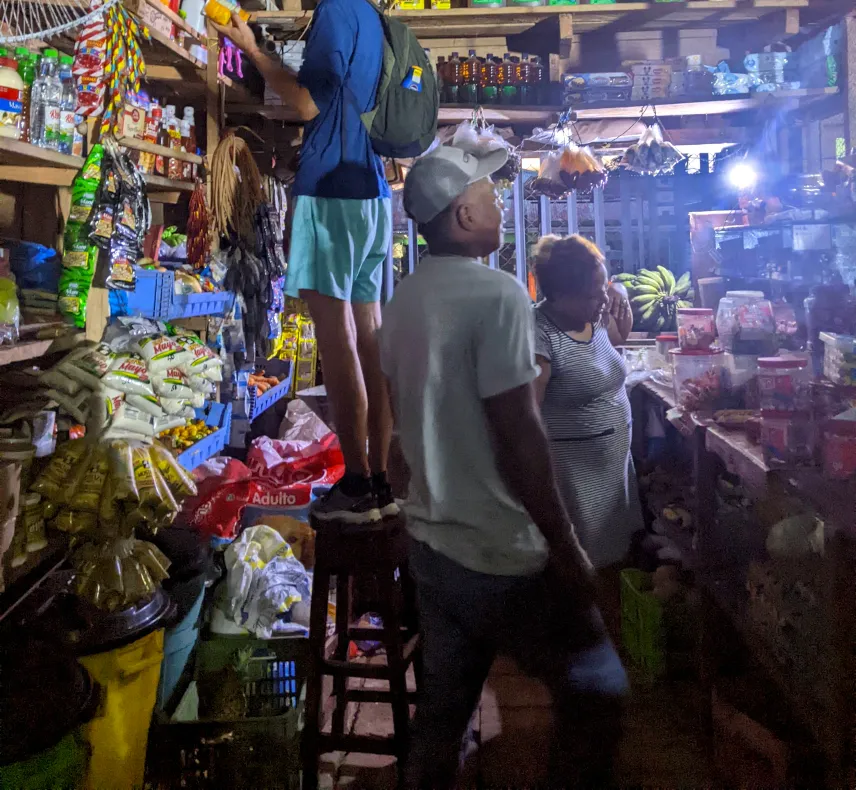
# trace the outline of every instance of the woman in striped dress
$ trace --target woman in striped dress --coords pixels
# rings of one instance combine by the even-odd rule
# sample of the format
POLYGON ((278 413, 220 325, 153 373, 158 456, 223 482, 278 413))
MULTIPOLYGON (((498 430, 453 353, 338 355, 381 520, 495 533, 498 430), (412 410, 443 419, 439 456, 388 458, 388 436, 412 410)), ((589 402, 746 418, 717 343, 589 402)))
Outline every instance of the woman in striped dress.
POLYGON ((596 568, 604 568, 625 559, 633 531, 644 528, 630 449, 631 409, 625 386, 626 371, 623 359, 613 344, 625 340, 632 326, 632 316, 624 289, 610 287, 603 256, 595 245, 578 235, 562 238, 551 236, 541 239, 535 251, 535 273, 544 301, 536 306, 536 356, 542 371, 536 385, 542 405, 542 414, 551 442, 556 477, 582 546, 596 568))

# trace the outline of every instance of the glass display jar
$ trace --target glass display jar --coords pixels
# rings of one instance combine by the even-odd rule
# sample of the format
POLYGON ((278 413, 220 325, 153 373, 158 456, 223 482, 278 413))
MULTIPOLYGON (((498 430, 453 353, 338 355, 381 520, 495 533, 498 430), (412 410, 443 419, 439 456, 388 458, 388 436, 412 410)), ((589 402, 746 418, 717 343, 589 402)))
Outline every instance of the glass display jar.
POLYGON ((775 322, 771 303, 760 291, 728 291, 719 304, 716 319, 716 328, 723 348, 738 355, 773 356, 777 351, 775 322))
POLYGON ((721 349, 698 350, 689 350, 677 348, 669 352, 673 365, 673 381, 676 401, 680 407, 688 411, 713 411, 722 407, 729 391, 729 380, 725 354, 721 349))
POLYGON ((809 367, 808 359, 793 357, 763 357, 758 359, 758 381, 761 409, 773 411, 809 411, 811 404, 810 386, 812 377, 809 367))
POLYGON ((813 464, 813 441, 812 424, 808 413, 761 410, 761 445, 767 465, 771 467, 787 468, 813 464))
POLYGON ((714 344, 716 331, 714 319, 714 311, 710 308, 678 308, 677 313, 677 323, 679 344, 682 349, 707 350, 714 344))
POLYGON ((679 341, 677 333, 662 333, 655 338, 656 350, 667 362, 671 362, 668 352, 674 348, 678 347, 679 341))

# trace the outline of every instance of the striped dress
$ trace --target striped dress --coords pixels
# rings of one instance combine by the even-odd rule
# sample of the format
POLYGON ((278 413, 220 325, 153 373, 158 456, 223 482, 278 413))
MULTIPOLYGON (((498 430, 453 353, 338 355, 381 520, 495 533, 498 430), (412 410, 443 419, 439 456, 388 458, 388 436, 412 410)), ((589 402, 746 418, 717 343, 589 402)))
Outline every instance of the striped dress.
POLYGON ((631 408, 625 388, 626 369, 621 354, 611 345, 606 327, 597 325, 590 341, 576 341, 558 327, 540 307, 536 307, 536 354, 551 362, 551 374, 542 405, 542 414, 550 440, 555 471, 562 495, 582 545, 594 565, 601 568, 621 561, 628 552, 631 534, 643 527, 634 467, 630 451, 631 429, 631 408))

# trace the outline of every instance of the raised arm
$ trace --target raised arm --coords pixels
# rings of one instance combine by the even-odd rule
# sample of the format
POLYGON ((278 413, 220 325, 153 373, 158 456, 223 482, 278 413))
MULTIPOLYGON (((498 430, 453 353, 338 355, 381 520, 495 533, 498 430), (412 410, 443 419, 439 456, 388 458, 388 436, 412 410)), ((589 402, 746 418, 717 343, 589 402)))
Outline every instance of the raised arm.
POLYGON ((610 340, 613 346, 620 345, 626 341, 633 327, 633 316, 629 301, 628 294, 624 286, 618 283, 611 283, 608 288, 609 302, 608 309, 605 316, 610 340))

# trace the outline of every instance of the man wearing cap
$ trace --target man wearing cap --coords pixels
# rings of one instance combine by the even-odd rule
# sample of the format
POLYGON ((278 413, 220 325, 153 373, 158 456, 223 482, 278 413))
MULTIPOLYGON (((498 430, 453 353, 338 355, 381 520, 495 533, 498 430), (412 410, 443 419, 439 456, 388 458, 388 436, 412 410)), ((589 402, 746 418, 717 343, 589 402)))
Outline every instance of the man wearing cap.
POLYGON ((621 702, 627 687, 626 676, 594 605, 590 563, 578 543, 553 477, 547 442, 531 387, 537 376, 531 303, 523 287, 510 275, 490 269, 480 261, 501 245, 502 200, 490 177, 507 161, 505 150, 480 158, 444 145, 415 163, 404 186, 404 206, 428 244, 429 254, 398 287, 385 310, 380 340, 382 366, 389 382, 403 454, 410 470, 410 489, 405 509, 413 542, 409 567, 417 585, 424 646, 424 685, 416 711, 410 755, 404 772, 406 787, 434 790, 453 786, 461 742, 496 653, 509 653, 527 672, 547 682, 553 693, 556 733, 551 751, 550 780, 554 787, 610 787, 613 752, 618 739, 621 702))

